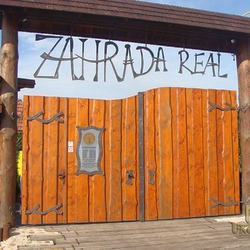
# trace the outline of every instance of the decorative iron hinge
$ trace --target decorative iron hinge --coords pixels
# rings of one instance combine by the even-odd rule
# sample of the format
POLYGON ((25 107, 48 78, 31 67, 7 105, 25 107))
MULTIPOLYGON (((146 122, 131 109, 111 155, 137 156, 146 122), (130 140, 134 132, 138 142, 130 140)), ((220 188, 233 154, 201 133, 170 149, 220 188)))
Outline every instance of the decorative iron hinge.
POLYGON ((233 201, 230 197, 229 195, 227 198, 228 199, 230 203, 224 203, 217 200, 212 197, 210 197, 210 200, 214 202, 215 204, 210 206, 210 208, 213 208, 220 205, 227 207, 233 206, 234 205, 238 205, 238 203, 233 201))
POLYGON ((240 111, 244 113, 246 112, 246 108, 249 106, 246 104, 242 105, 244 106, 238 106, 238 111, 240 111))
POLYGON ((222 111, 236 110, 235 109, 235 107, 234 107, 230 104, 226 102, 225 101, 225 105, 228 107, 224 108, 222 106, 216 105, 209 101, 208 103, 212 106, 208 111, 210 112, 217 108, 218 109, 222 111))
POLYGON ((244 201, 240 201, 241 204, 247 205, 250 200, 250 197, 249 197, 244 201))
POLYGON ((35 115, 27 118, 28 122, 29 121, 35 120, 40 122, 46 124, 53 122, 54 120, 60 123, 61 123, 65 122, 57 117, 64 115, 63 114, 62 112, 59 112, 56 114, 51 118, 47 120, 41 119, 38 117, 40 116, 45 113, 42 111, 39 112, 35 115))
POLYGON ((40 208, 40 204, 37 204, 36 207, 30 210, 26 210, 25 213, 26 214, 32 214, 45 215, 53 211, 54 212, 59 215, 61 215, 64 213, 57 210, 57 209, 63 206, 62 203, 59 203, 59 204, 51 208, 44 211, 36 211, 40 208))

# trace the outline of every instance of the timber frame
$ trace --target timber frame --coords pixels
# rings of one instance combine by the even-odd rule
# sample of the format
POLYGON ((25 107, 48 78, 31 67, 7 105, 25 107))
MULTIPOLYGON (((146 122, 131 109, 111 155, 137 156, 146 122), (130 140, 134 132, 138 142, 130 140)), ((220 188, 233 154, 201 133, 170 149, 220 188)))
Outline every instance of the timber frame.
MULTIPOLYGON (((236 54, 238 71, 239 101, 240 110, 244 105, 244 112, 240 112, 240 128, 242 163, 242 202, 247 201, 250 196, 250 77, 250 18, 246 17, 184 8, 130 0, 24 0, 0 0, 0 12, 2 16, 0 23, 2 30, 2 55, 8 56, 10 52, 10 60, 2 61, 2 77, 0 105, 0 111, 2 107, 0 134, 0 179, 8 181, 13 184, 15 163, 8 163, 9 153, 3 154, 6 142, 3 135, 8 136, 12 142, 7 145, 9 151, 15 154, 15 136, 16 126, 13 122, 15 110, 17 88, 16 84, 17 74, 17 32, 20 31, 66 35, 108 39, 187 48, 232 53, 236 54), (12 176, 8 179, 6 168, 10 166, 14 169, 11 172, 12 176), (14 46, 7 47, 7 51, 3 52, 8 43, 14 46)), ((5 193, 12 190, 2 188, 0 192, 0 227, 7 223, 14 224, 14 219, 8 208, 14 206, 14 198, 15 188, 7 197, 5 193)), ((6 58, 2 56, 2 60, 6 58)))

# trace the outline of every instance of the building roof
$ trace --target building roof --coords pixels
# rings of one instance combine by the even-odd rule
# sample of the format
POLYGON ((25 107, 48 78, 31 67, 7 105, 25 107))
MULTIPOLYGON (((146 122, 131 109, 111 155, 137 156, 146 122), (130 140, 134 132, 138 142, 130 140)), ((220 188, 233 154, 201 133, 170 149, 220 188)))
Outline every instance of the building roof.
POLYGON ((226 52, 234 52, 235 48, 230 39, 238 39, 249 37, 250 31, 250 18, 246 17, 219 13, 180 7, 130 0, 27 0, 0 0, 0 6, 1 10, 14 10, 18 12, 19 18, 19 30, 22 31, 48 33, 66 35, 70 35, 117 40, 137 42, 144 42, 162 45, 213 50, 218 50, 226 52))

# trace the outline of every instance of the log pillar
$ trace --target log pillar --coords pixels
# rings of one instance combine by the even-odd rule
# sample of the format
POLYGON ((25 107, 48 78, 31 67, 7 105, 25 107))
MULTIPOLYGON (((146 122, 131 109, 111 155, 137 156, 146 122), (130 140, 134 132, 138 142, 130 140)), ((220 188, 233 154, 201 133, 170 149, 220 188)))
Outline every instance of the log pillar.
MULTIPOLYGON (((245 202, 247 201, 248 197, 250 197, 250 46, 249 39, 242 39, 237 42, 237 60, 238 78, 238 82, 239 106, 241 110, 240 113, 240 142, 241 150, 242 172, 242 201, 245 202)), ((245 213, 245 206, 243 202, 242 212, 245 213)))
POLYGON ((2 103, 2 112, 0 115, 0 227, 4 228, 7 224, 14 227, 15 223, 15 207, 16 185, 16 174, 17 170, 16 163, 16 146, 17 126, 16 122, 17 114, 16 110, 17 108, 17 76, 18 54, 18 25, 17 14, 11 11, 3 12, 2 21, 2 37, 1 60, 1 74, 2 78, 0 88, 0 99, 2 103))

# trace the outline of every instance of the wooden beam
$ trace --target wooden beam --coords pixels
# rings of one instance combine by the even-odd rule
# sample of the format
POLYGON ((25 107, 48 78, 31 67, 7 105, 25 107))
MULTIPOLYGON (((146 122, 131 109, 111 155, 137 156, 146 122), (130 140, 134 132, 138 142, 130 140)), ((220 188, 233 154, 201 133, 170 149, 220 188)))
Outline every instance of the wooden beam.
POLYGON ((10 11, 8 11, 3 13, 2 22, 2 38, 1 61, 1 67, 2 81, 1 94, 0 98, 3 106, 0 123, 0 197, 0 227, 4 228, 8 223, 11 227, 15 225, 15 207, 16 185, 16 144, 17 126, 16 122, 17 114, 16 116, 17 102, 17 74, 18 52, 18 29, 17 14, 10 11))
MULTIPOLYGON (((239 99, 239 106, 241 110, 240 113, 240 144, 241 148, 242 170, 242 199, 245 203, 250 196, 250 44, 248 39, 243 39, 238 41, 237 57, 238 77, 239 99)), ((243 213, 245 212, 245 208, 243 205, 243 213)))

